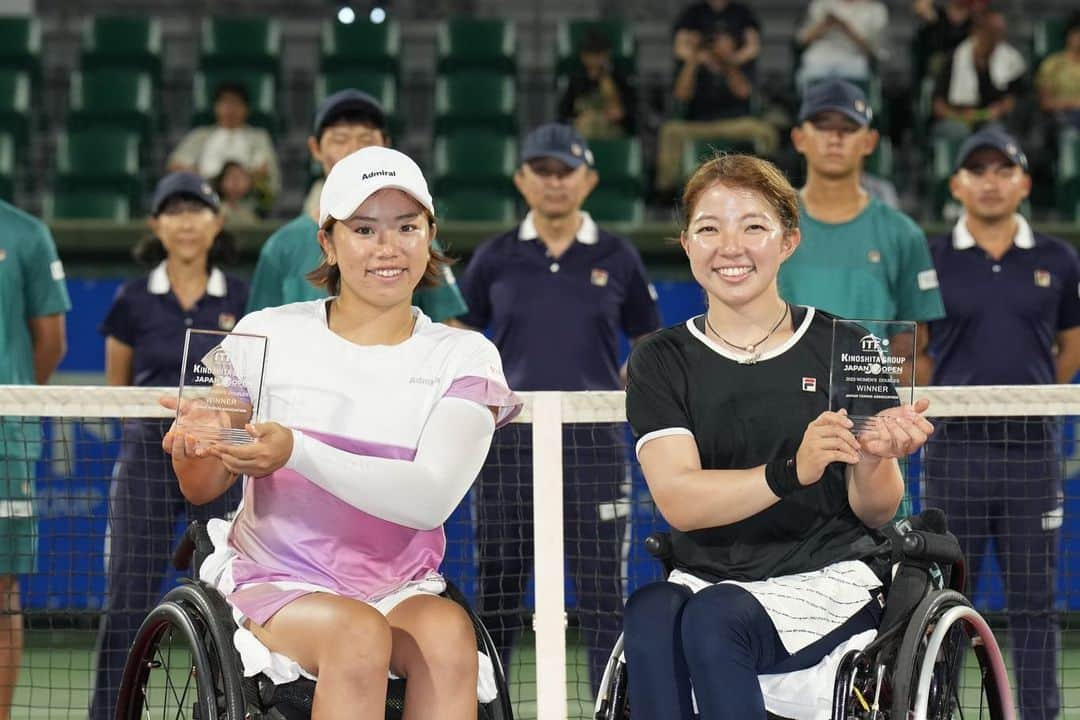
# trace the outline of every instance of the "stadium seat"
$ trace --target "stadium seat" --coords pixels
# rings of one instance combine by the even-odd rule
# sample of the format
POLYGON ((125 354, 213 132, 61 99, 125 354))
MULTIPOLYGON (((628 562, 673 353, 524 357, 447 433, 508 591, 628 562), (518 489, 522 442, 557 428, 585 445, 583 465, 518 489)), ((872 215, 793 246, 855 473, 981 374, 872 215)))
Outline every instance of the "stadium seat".
POLYGON ((589 212, 593 219, 599 223, 616 223, 637 224, 641 223, 644 217, 644 203, 641 197, 637 195, 607 188, 603 185, 592 192, 584 204, 584 209, 589 212))
POLYGON ((392 138, 402 137, 403 122, 398 110, 398 88, 396 76, 392 73, 380 70, 366 70, 358 68, 327 70, 316 76, 314 87, 314 100, 317 105, 328 95, 347 88, 355 88, 370 94, 379 102, 387 116, 388 129, 392 138))
POLYGON ((58 138, 56 167, 57 173, 56 189, 68 191, 91 190, 113 191, 125 194, 133 207, 137 205, 142 194, 139 171, 139 139, 137 134, 129 131, 104 129, 77 129, 60 133, 58 138))
POLYGON ((391 19, 379 24, 359 20, 348 25, 337 22, 327 21, 323 24, 321 39, 321 68, 324 73, 353 69, 391 74, 396 78, 399 70, 400 32, 398 24, 391 19))
POLYGON ((464 132, 448 136, 440 136, 435 139, 433 157, 433 185, 436 196, 453 191, 455 187, 465 187, 476 190, 489 190, 504 194, 515 193, 511 178, 516 168, 518 151, 516 138, 472 132, 464 132))
POLYGON ((888 136, 882 135, 874 151, 867 159, 864 166, 866 171, 874 175, 885 179, 892 180, 894 173, 894 159, 892 143, 888 136))
POLYGON ((931 161, 928 166, 931 210, 933 214, 933 219, 942 219, 944 209, 947 203, 951 202, 951 194, 948 187, 949 179, 953 173, 953 168, 958 150, 962 140, 938 137, 931 140, 931 161))
POLYGON ((509 226, 518 220, 516 202, 512 196, 496 193, 472 190, 447 191, 435 200, 438 221, 477 222, 495 223, 509 226))
POLYGON ((277 20, 265 17, 210 17, 203 19, 201 27, 200 69, 207 71, 216 69, 234 71, 260 71, 273 73, 276 79, 279 68, 279 58, 281 49, 280 26, 277 20))
POLYGON ((644 187, 644 165, 640 141, 636 138, 618 138, 603 140, 589 140, 589 146, 594 156, 595 166, 600 178, 600 185, 606 189, 617 190, 623 194, 640 195, 644 187))
POLYGON ((9 202, 13 201, 14 191, 15 151, 15 141, 10 133, 0 133, 0 198, 9 202))
POLYGON ((577 49, 581 40, 585 34, 594 28, 606 34, 611 44, 613 65, 629 78, 637 75, 637 44, 632 28, 626 21, 619 19, 602 20, 584 19, 559 21, 556 30, 555 52, 556 62, 556 77, 567 75, 572 71, 581 67, 577 49))
POLYGON ((84 27, 81 54, 81 66, 83 70, 93 70, 103 68, 119 68, 146 71, 156 84, 160 84, 162 72, 162 32, 160 19, 135 16, 98 16, 87 19, 84 27))
POLYGON ((213 97, 216 89, 226 82, 240 85, 247 89, 250 102, 250 110, 249 123, 266 129, 273 134, 279 129, 279 121, 276 109, 276 88, 274 75, 269 72, 256 70, 251 71, 223 69, 219 70, 195 72, 193 82, 193 112, 191 123, 195 126, 214 123, 213 110, 213 97))
POLYGON ((42 72, 41 53, 41 32, 40 21, 37 17, 17 16, 0 16, 0 70, 20 70, 27 73, 33 86, 40 86, 42 72))
POLYGON ((437 77, 435 93, 435 134, 440 135, 466 129, 490 131, 507 135, 515 135, 517 131, 517 112, 516 90, 513 78, 496 72, 468 72, 437 77))
POLYGON ((514 23, 508 20, 456 18, 438 23, 436 40, 438 73, 451 73, 461 71, 473 71, 498 72, 512 76, 516 71, 516 33, 514 23))
POLYGON ((1047 56, 1064 49, 1065 43, 1065 33, 1066 19, 1058 17, 1046 17, 1032 20, 1032 64, 1031 68, 1032 72, 1036 71, 1039 65, 1047 56))
POLYGON ((131 217, 130 201, 125 194, 113 191, 68 191, 58 190, 43 197, 43 214, 46 220, 65 220, 69 219, 92 220, 101 220, 117 222, 128 222, 131 217))
POLYGON ((139 133, 143 141, 148 141, 156 126, 156 118, 153 94, 153 84, 149 74, 142 70, 106 69, 72 73, 69 97, 68 127, 108 127, 131 130, 139 133))
POLYGON ((743 153, 754 154, 755 150, 753 143, 749 141, 734 141, 722 138, 699 139, 685 143, 683 150, 682 165, 682 178, 684 182, 702 161, 719 153, 743 153))
POLYGON ((27 71, 0 69, 0 127, 13 135, 17 147, 25 147, 28 141, 31 122, 31 80, 27 71))
POLYGON ((1058 154, 1054 179, 1056 203, 1058 211, 1061 215, 1062 220, 1069 221, 1077 220, 1078 203, 1080 203, 1080 133, 1072 130, 1060 134, 1058 140, 1058 154))

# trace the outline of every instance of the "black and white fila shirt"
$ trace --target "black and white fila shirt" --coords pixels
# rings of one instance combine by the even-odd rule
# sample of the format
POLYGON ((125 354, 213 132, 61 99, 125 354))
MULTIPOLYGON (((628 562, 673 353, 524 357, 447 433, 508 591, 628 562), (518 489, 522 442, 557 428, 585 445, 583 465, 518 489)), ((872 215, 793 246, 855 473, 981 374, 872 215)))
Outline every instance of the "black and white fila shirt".
MULTIPOLYGON (((637 450, 654 438, 677 434, 692 435, 698 445, 702 469, 742 469, 760 466, 777 457, 794 456, 808 424, 827 409, 834 316, 814 309, 792 306, 793 335, 785 344, 762 355, 755 364, 744 364, 740 358, 706 336, 702 315, 654 334, 635 346, 628 366, 627 413, 637 441, 637 450)), ((848 502, 844 464, 830 464, 820 481, 787 497, 758 514, 734 524, 688 532, 672 531, 675 567, 712 582, 725 579, 751 581, 816 570, 836 562, 863 557, 876 545, 875 538, 855 515, 848 502)))

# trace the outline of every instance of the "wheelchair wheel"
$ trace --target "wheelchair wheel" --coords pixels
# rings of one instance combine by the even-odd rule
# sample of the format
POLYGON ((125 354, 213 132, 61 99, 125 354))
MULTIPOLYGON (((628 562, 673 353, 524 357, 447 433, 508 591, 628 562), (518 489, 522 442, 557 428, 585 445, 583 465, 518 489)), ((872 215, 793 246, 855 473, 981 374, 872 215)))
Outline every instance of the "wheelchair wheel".
POLYGON ((229 717, 219 703, 220 694, 216 686, 220 678, 203 639, 204 630, 189 611, 176 602, 164 601, 151 611, 140 627, 126 662, 117 703, 117 720, 134 720, 157 716, 179 719, 212 720, 229 717))
POLYGON ((625 659, 623 655, 623 637, 620 633, 606 665, 602 678, 594 712, 594 720, 628 720, 630 716, 628 711, 627 692, 627 669, 625 659))
POLYGON ((916 610, 902 640, 893 675, 892 719, 941 720, 984 718, 991 720, 1010 720, 1015 716, 1003 655, 987 623, 962 595, 950 589, 928 594, 916 610))

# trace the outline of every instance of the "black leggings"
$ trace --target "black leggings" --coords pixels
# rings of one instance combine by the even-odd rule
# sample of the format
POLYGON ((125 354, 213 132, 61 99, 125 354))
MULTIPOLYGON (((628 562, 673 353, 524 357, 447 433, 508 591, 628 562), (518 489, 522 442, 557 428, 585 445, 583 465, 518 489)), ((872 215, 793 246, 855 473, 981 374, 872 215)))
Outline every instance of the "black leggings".
POLYGON ((794 654, 788 654, 767 612, 749 592, 732 584, 717 584, 695 594, 683 586, 663 581, 645 586, 631 595, 624 614, 624 649, 627 661, 630 704, 635 720, 692 720, 691 682, 701 720, 752 720, 767 717, 757 675, 788 672, 812 667, 848 638, 877 626, 882 612, 876 597, 838 628, 794 654))

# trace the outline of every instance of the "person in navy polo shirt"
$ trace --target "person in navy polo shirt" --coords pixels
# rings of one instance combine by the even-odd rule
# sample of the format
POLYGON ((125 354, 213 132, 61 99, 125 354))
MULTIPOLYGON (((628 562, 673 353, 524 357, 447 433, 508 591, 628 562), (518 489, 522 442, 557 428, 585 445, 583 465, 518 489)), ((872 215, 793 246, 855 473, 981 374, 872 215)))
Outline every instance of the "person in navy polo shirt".
MULTIPOLYGON (((247 283, 223 273, 219 265, 235 256, 234 238, 223 232, 219 198, 205 181, 193 173, 178 172, 165 176, 157 185, 151 204, 150 237, 135 250, 136 259, 154 266, 149 275, 122 285, 99 330, 106 338, 106 382, 111 385, 174 387, 178 384, 187 328, 230 331, 243 314, 248 294, 247 283)), ((168 457, 160 449, 169 420, 125 420, 120 451, 110 492, 106 601, 105 614, 99 629, 96 679, 90 715, 95 720, 112 720, 126 654, 142 620, 158 599, 161 581, 171 555, 176 525, 186 506, 168 457)), ((232 493, 204 506, 189 506, 190 518, 205 521, 236 509, 241 493, 238 484, 232 493)))
MULTIPOLYGON (((1026 158, 1016 140, 998 129, 987 129, 974 134, 961 146, 949 189, 965 210, 951 233, 931 240, 930 246, 946 309, 946 318, 929 322, 929 353, 933 385, 1023 385, 1069 383, 1080 367, 1080 261, 1074 248, 1057 239, 1034 232, 1017 210, 1032 188, 1026 158)), ((1050 418, 968 418, 943 419, 926 449, 925 503, 944 509, 966 555, 971 588, 991 537, 1003 575, 1022 718, 1029 720, 1056 717, 1060 708, 1056 661, 1059 639, 1054 608, 1059 532, 1063 516, 1062 462, 1058 449, 1057 427, 1050 418)))
MULTIPOLYGON (((599 229, 581 205, 599 180, 587 142, 569 125, 545 124, 530 132, 523 145, 522 161, 513 179, 530 210, 520 225, 480 244, 467 266, 461 284, 469 312, 460 318, 468 326, 488 330, 500 352, 509 386, 526 391, 611 391, 623 387, 617 355, 620 332, 633 341, 659 328, 660 320, 653 291, 638 252, 628 241, 599 229)), ((564 518, 566 554, 576 592, 578 615, 589 654, 590 678, 594 692, 621 626, 622 596, 621 559, 629 483, 624 443, 616 426, 577 424, 564 429, 564 518)), ((532 562, 532 466, 531 435, 528 427, 510 425, 500 431, 480 478, 478 514, 482 615, 506 661, 515 631, 520 628, 521 603, 532 562)))

